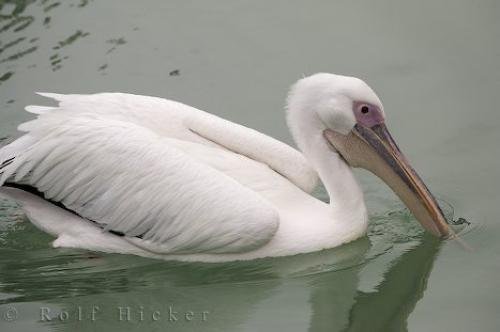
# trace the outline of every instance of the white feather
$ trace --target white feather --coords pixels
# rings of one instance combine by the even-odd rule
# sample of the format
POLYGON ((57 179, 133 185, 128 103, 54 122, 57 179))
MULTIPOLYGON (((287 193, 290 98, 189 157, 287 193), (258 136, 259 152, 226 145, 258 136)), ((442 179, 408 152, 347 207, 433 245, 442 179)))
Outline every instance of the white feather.
POLYGON ((35 114, 43 114, 47 112, 56 109, 53 107, 49 107, 33 105, 28 105, 30 106, 26 106, 25 109, 26 111, 35 114))
POLYGON ((243 183, 252 187, 252 179, 245 179, 244 174, 232 171, 234 164, 261 169, 271 183, 276 176, 267 166, 251 159, 220 148, 233 134, 239 134, 235 143, 227 147, 232 150, 245 147, 245 141, 269 149, 261 161, 268 159, 272 166, 310 190, 317 177, 299 153, 286 145, 242 126, 233 129, 231 123, 181 104, 157 98, 121 94, 79 95, 68 96, 44 93, 40 94, 62 101, 57 108, 30 106, 28 110, 38 114, 38 118, 20 125, 20 129, 29 133, 2 149, 2 160, 15 156, 13 163, 5 168, 0 183, 4 183, 14 176, 14 181, 36 187, 49 199, 60 202, 83 217, 97 222, 107 229, 123 233, 136 244, 157 253, 224 253, 249 251, 261 246, 270 240, 276 231, 279 223, 279 215, 273 206, 258 194, 234 179, 241 175, 243 183), (276 161, 275 152, 288 154, 289 162, 295 162, 299 169, 286 163, 276 161), (217 131, 207 141, 208 132, 203 129, 203 121, 217 131), (302 179, 300 171, 305 171, 302 179))
MULTIPOLYGON (((79 215, 74 215, 51 205, 30 194, 5 187, 0 192, 19 201, 37 226, 58 237, 53 246, 79 247, 110 252, 134 253, 145 256, 187 260, 222 261, 296 254, 334 247, 357 238, 365 232, 367 219, 362 194, 347 165, 334 154, 324 165, 339 173, 326 188, 337 186, 337 192, 348 190, 351 201, 350 207, 322 202, 309 195, 319 178, 301 153, 287 145, 253 130, 180 103, 160 98, 119 93, 105 93, 90 95, 37 93, 60 102, 57 107, 27 106, 27 111, 37 114, 37 118, 18 126, 26 134, 0 150, 0 186, 12 182, 30 185, 42 192, 46 198, 58 202, 79 215), (125 234, 117 236, 107 230, 125 234)), ((329 153, 328 147, 318 146, 318 154, 329 153)))
POLYGON ((149 249, 165 253, 186 252, 231 252, 246 251, 260 246, 271 239, 278 225, 278 215, 272 206, 252 191, 225 175, 211 168, 204 166, 171 144, 172 139, 162 137, 146 128, 118 120, 97 120, 85 117, 67 117, 64 126, 52 128, 50 133, 38 132, 38 142, 10 166, 2 179, 26 165, 31 165, 31 173, 24 176, 20 182, 32 185, 45 193, 46 198, 55 198, 85 218, 97 221, 108 229, 120 232, 132 237, 142 235, 144 240, 148 240, 149 249), (84 185, 75 188, 67 174, 79 176, 84 185), (234 204, 229 210, 225 202, 231 200, 245 204, 234 204), (150 204, 151 197, 161 198, 161 202, 150 204), (77 157, 70 154, 71 149, 77 151, 77 157))

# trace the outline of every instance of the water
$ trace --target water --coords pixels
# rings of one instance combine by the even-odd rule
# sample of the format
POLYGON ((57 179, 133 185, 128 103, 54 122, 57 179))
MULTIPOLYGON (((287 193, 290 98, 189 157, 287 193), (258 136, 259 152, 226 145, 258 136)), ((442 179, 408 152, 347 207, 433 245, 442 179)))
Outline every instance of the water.
POLYGON ((288 86, 303 75, 323 71, 354 75, 364 78, 382 98, 389 117, 388 124, 398 142, 442 204, 449 218, 464 217, 472 224, 459 226, 460 235, 474 251, 465 251, 455 241, 440 242, 426 235, 393 195, 379 180, 359 170, 372 220, 368 236, 341 248, 295 257, 226 264, 193 264, 165 262, 121 255, 107 255, 50 247, 52 238, 35 229, 12 201, 0 200, 0 331, 104 330, 301 331, 387 331, 391 330, 430 331, 495 331, 500 324, 499 261, 500 250, 498 212, 500 116, 497 99, 500 83, 500 5, 495 1, 455 1, 399 3, 390 1, 276 1, 270 2, 240 1, 99 1, 74 0, 0 1, 0 139, 7 140, 17 136, 16 125, 32 117, 21 109, 24 105, 47 102, 33 94, 34 90, 73 93, 118 91, 161 96, 182 101, 292 143, 284 122, 283 106, 288 86))

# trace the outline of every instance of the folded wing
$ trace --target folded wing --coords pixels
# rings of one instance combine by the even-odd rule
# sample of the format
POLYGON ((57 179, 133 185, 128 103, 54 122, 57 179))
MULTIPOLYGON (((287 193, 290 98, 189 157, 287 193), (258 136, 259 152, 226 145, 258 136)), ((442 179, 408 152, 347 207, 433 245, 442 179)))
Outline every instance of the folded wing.
POLYGON ((140 123, 134 123, 119 117, 101 117, 92 112, 81 112, 76 115, 59 109, 31 108, 32 112, 40 114, 39 118, 19 127, 27 134, 0 150, 0 185, 11 182, 33 186, 43 193, 45 198, 62 204, 82 217, 95 222, 103 229, 121 233, 131 242, 148 250, 158 253, 228 253, 248 251, 257 248, 270 241, 279 226, 279 215, 271 205, 259 195, 228 176, 196 160, 177 147, 179 139, 161 135, 160 131, 140 123))

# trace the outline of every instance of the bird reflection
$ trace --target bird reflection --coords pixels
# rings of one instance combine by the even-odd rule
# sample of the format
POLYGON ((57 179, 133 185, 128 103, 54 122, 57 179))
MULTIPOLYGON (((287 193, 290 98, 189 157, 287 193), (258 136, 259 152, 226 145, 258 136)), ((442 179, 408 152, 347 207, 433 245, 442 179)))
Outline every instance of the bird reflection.
MULTIPOLYGON (((38 325, 58 331, 112 330, 127 328, 134 330, 210 331, 267 330, 274 329, 322 331, 405 331, 407 320, 417 303, 423 296, 435 257, 439 251, 440 242, 424 233, 406 243, 408 247, 396 253, 396 258, 383 267, 378 276, 368 273, 366 269, 378 264, 376 259, 366 261, 374 246, 367 237, 333 250, 291 257, 225 264, 172 263, 121 255, 103 255, 89 260, 85 252, 62 250, 57 257, 39 248, 23 253, 19 260, 0 260, 0 293, 16 295, 0 302, 0 310, 3 305, 17 306, 20 315, 38 325), (370 292, 362 287, 363 281, 381 280, 370 292), (40 310, 49 310, 50 319, 42 319, 40 310), (68 312, 66 319, 60 319, 61 312, 68 312), (26 262, 38 262, 33 266, 26 267, 26 262), (92 311, 94 307, 98 309, 93 320, 92 311), (154 320, 154 311, 159 313, 154 320)), ((13 255, 22 254, 14 250, 13 255)))
POLYGON ((382 281, 376 288, 375 292, 368 292, 358 291, 351 301, 352 304, 346 317, 341 317, 347 322, 340 322, 332 300, 340 292, 334 287, 336 282, 329 283, 331 289, 322 288, 312 292, 311 301, 314 315, 311 320, 310 331, 407 331, 407 320, 419 300, 423 297, 427 282, 433 267, 434 261, 439 251, 441 241, 423 233, 421 241, 416 247, 404 253, 390 264, 389 269, 384 272, 382 281))

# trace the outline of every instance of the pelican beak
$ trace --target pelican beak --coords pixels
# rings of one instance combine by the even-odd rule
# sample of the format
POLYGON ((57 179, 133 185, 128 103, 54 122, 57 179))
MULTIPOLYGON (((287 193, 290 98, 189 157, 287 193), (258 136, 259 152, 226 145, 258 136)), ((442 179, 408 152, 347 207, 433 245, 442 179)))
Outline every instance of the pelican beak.
POLYGON ((384 123, 375 124, 369 128, 358 123, 346 136, 330 129, 324 130, 324 136, 352 167, 360 167, 368 170, 383 180, 399 197, 405 204, 424 228, 436 236, 446 238, 452 234, 441 209, 427 187, 402 153, 387 129, 384 123))

